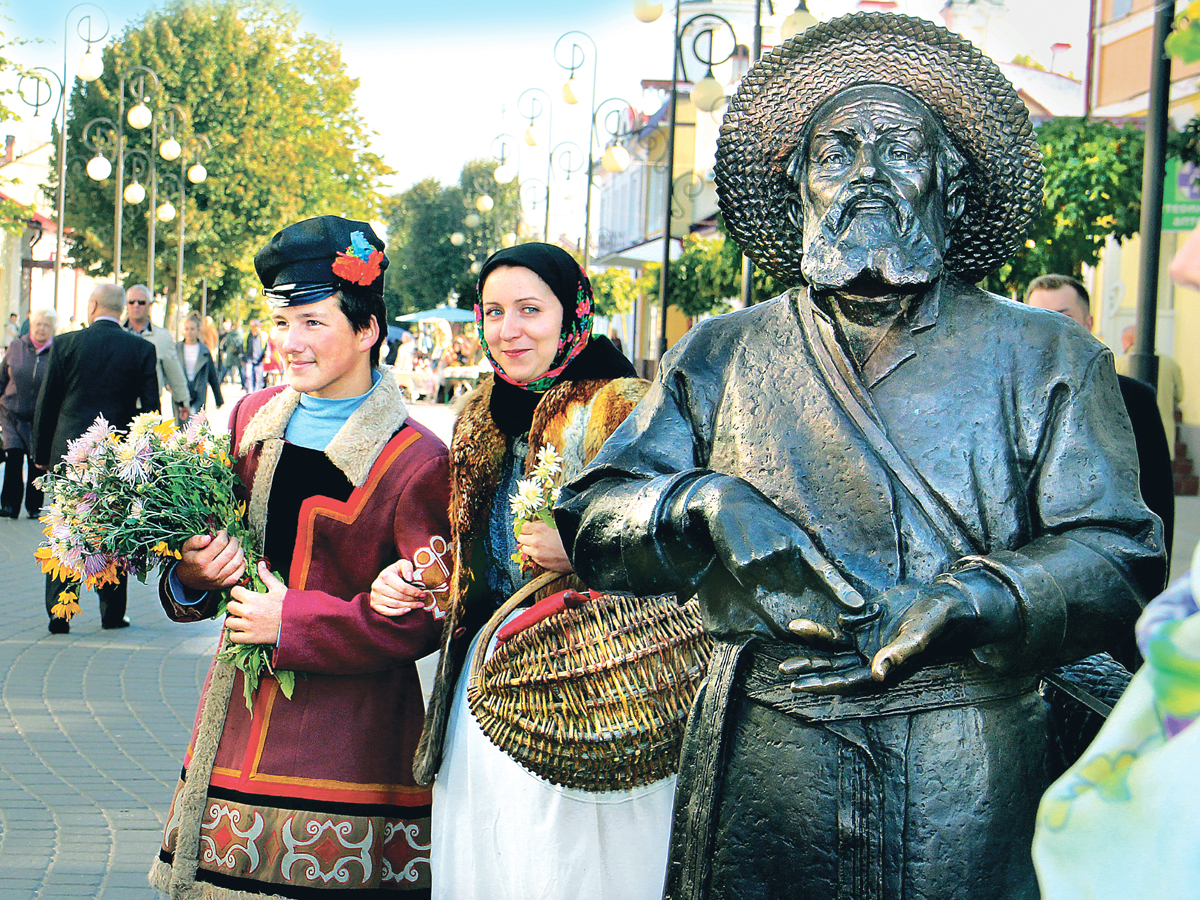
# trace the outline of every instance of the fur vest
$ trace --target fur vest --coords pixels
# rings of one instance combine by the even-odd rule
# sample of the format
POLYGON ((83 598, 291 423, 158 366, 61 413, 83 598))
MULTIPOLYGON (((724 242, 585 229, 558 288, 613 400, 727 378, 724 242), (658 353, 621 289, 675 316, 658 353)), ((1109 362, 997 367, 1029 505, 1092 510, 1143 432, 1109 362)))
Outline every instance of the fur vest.
MULTIPOLYGON (((451 491, 450 520, 455 564, 442 636, 441 655, 413 772, 418 783, 431 783, 439 768, 451 701, 469 644, 488 616, 470 608, 480 589, 486 593, 483 573, 473 571, 482 556, 477 547, 486 537, 487 523, 501 478, 508 441, 489 414, 492 384, 489 378, 466 397, 454 428, 450 451, 451 491)), ((539 449, 551 444, 563 458, 563 470, 557 479, 560 485, 574 478, 596 456, 606 440, 644 396, 650 384, 634 377, 611 380, 568 381, 549 389, 536 408, 530 429, 526 474, 532 473, 539 449)), ((569 587, 582 587, 574 576, 567 575, 543 589, 538 598, 569 587)))

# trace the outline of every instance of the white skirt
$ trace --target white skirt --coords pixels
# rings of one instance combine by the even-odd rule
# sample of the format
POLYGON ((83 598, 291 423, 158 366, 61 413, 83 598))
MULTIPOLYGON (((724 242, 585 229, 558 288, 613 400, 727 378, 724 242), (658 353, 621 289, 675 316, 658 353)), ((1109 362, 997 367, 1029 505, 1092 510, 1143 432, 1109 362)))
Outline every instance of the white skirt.
MULTIPOLYGON (((629 790, 594 793, 555 785, 530 773, 488 740, 468 705, 465 671, 456 685, 440 770, 433 788, 431 835, 432 897, 436 900, 662 900, 676 777, 629 790)), ((465 659, 473 658, 474 641, 465 659)))

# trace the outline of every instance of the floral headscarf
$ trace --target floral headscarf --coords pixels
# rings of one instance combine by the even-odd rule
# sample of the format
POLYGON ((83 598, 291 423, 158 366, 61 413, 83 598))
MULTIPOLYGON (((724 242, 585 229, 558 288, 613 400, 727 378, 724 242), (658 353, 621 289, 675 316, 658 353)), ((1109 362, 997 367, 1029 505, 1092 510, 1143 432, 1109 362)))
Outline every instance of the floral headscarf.
POLYGON ((495 252, 488 259, 481 270, 477 286, 479 298, 475 306, 476 323, 481 344, 498 377, 515 386, 538 394, 549 389, 567 366, 588 344, 592 332, 594 299, 589 279, 575 260, 558 246, 535 242, 522 244, 495 252), (509 377, 494 357, 484 334, 482 311, 482 296, 484 283, 493 270, 502 266, 524 267, 537 274, 550 288, 563 307, 563 319, 556 354, 547 372, 527 382, 518 381, 509 377))

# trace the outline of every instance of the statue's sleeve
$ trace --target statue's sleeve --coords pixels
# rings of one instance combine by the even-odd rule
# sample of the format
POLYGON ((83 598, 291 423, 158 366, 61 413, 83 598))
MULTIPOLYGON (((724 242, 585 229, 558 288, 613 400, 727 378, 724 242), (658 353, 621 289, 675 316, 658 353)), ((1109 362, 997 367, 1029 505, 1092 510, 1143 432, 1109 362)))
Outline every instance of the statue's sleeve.
POLYGON ((1166 577, 1162 522, 1141 502, 1136 449, 1108 350, 1095 354, 1078 384, 1055 383, 1036 428, 1038 446, 1026 496, 1034 538, 1022 547, 961 558, 953 572, 976 576, 985 573, 1004 585, 1016 599, 1021 621, 1019 641, 982 648, 976 654, 982 662, 1003 667, 1044 668, 1047 661, 1070 661, 1103 650, 1131 628, 1145 603, 1162 589, 1166 577))
POLYGON ((609 591, 644 595, 673 592, 689 597, 711 563, 713 555, 692 547, 682 536, 684 523, 671 521, 672 501, 706 476, 707 440, 702 412, 696 408, 693 384, 671 363, 679 354, 669 354, 658 376, 636 409, 610 436, 595 459, 577 478, 563 487, 554 516, 577 573, 588 587, 609 591))

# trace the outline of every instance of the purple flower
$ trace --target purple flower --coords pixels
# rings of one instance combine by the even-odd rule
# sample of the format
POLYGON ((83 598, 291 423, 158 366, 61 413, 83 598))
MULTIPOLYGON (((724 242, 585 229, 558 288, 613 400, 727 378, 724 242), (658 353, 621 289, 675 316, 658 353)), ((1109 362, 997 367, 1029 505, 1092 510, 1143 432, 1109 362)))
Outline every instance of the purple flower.
POLYGON ((104 571, 110 563, 112 558, 109 554, 101 553, 95 553, 87 556, 83 561, 83 570, 85 577, 93 577, 104 571))

